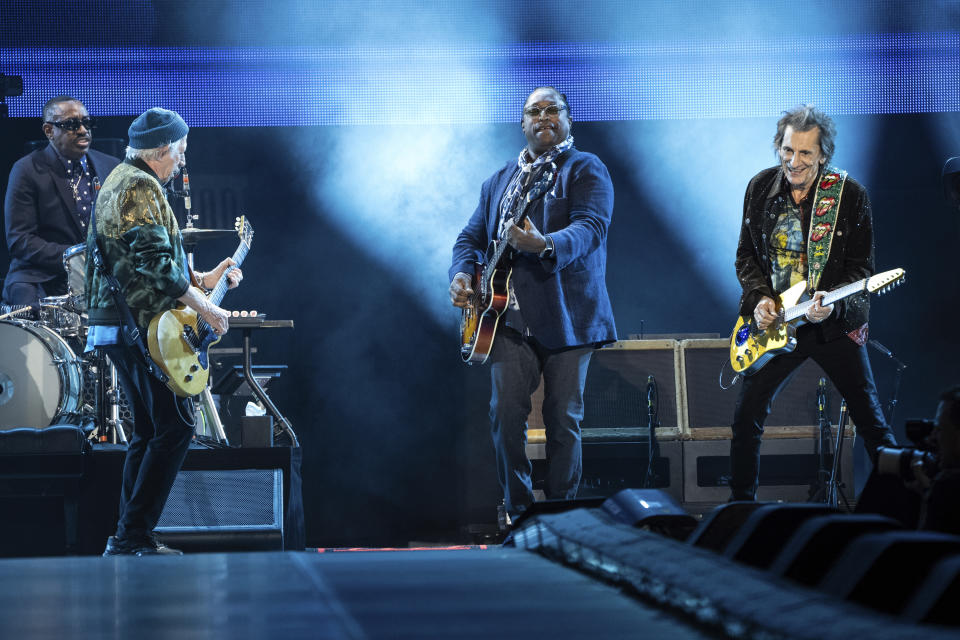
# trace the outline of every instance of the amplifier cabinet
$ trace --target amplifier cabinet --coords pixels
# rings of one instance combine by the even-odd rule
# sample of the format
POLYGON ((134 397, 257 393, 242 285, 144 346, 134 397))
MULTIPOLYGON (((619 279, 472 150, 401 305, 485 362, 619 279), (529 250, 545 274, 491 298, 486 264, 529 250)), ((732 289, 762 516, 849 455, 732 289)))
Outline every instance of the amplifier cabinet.
MULTIPOLYGON (((760 457, 758 501, 804 502, 810 498, 810 487, 816 482, 819 463, 818 437, 776 437, 777 433, 766 432, 761 446, 760 457)), ((683 442, 684 468, 684 501, 690 503, 725 503, 731 497, 728 485, 730 471, 730 439, 708 440, 688 440, 683 442)), ((841 481, 843 494, 852 502, 854 495, 853 437, 845 436, 841 456, 841 481)), ((832 454, 826 456, 826 469, 832 464, 832 454)))
MULTIPOLYGON (((582 429, 583 472, 578 497, 609 497, 623 489, 634 488, 643 488, 648 464, 648 431, 644 429, 582 429)), ((683 462, 681 441, 675 438, 665 439, 658 438, 659 454, 653 461, 653 480, 651 488, 663 489, 680 503, 683 497, 683 462)), ((537 438, 527 444, 526 452, 533 466, 533 484, 537 500, 544 497, 542 493, 546 467, 545 446, 542 439, 537 438)))
POLYGON ((177 476, 155 531, 161 538, 172 546, 195 550, 283 550, 283 473, 281 469, 222 469, 218 470, 181 470, 177 476))
MULTIPOLYGON (((660 425, 658 438, 675 438, 681 433, 681 417, 678 411, 682 389, 680 375, 678 341, 670 339, 655 340, 629 340, 616 342, 594 352, 589 367, 584 392, 584 416, 581 426, 586 429, 636 428, 648 426, 647 391, 648 379, 652 375, 657 387, 660 425)), ((532 410, 528 420, 528 429, 541 431, 544 425, 542 416, 543 381, 532 396, 532 410)))
MULTIPOLYGON (((679 358, 684 391, 680 408, 685 431, 691 439, 704 439, 712 437, 707 430, 730 427, 740 389, 738 385, 725 390, 721 388, 719 382, 722 368, 725 386, 732 380, 733 372, 729 364, 729 341, 720 339, 681 340, 679 347, 679 358)), ((765 427, 808 427, 819 424, 817 394, 819 379, 826 376, 818 364, 809 358, 796 371, 774 400, 771 413, 765 423, 765 427)), ((838 421, 842 397, 827 377, 827 414, 835 425, 838 421)))

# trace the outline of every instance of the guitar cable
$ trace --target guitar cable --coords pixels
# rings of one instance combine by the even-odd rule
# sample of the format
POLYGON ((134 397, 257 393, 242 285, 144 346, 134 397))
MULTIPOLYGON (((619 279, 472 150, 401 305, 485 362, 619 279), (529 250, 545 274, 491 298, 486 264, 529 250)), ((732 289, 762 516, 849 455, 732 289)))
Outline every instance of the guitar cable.
POLYGON ((742 374, 737 373, 733 378, 728 386, 724 386, 723 379, 724 371, 729 364, 732 368, 729 357, 725 357, 720 370, 718 379, 718 383, 721 389, 725 391, 733 388, 739 380, 742 374))

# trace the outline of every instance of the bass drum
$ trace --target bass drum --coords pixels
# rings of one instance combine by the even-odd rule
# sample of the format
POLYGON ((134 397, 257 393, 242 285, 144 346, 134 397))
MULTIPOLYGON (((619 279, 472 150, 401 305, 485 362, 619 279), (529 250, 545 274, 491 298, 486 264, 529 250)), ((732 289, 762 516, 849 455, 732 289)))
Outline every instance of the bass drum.
POLYGON ((0 321, 0 430, 19 428, 44 428, 62 419, 77 414, 82 388, 82 379, 79 361, 66 341, 51 329, 36 323, 9 321, 0 321))

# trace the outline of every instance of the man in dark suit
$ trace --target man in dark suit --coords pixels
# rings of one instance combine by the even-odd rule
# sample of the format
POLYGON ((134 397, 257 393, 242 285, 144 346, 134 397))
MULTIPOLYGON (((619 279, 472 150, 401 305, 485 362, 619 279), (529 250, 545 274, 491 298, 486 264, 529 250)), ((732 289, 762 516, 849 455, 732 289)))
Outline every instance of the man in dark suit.
POLYGON ((43 107, 43 131, 51 144, 17 161, 10 173, 4 206, 6 239, 11 261, 5 280, 2 297, 7 305, 36 305, 41 297, 66 294, 66 276, 62 261, 66 248, 85 242, 87 225, 95 202, 98 185, 119 163, 119 159, 90 149, 94 124, 82 102, 68 96, 59 96, 49 100, 43 107))
POLYGON ((510 161, 483 184, 480 203, 454 244, 449 292, 454 306, 467 307, 472 294, 470 273, 492 239, 505 240, 515 251, 508 307, 500 321, 490 354, 492 389, 490 415, 499 477, 508 513, 515 517, 532 503, 531 465, 525 453, 527 417, 531 410, 531 396, 543 376, 545 394, 543 412, 547 441, 546 497, 553 500, 575 497, 582 472, 580 423, 583 417, 583 391, 590 357, 597 346, 617 340, 614 321, 605 283, 606 237, 613 210, 613 186, 607 169, 597 156, 573 148, 569 105, 565 96, 551 86, 534 89, 524 104, 521 125, 528 143, 518 160, 510 161), (527 217, 520 226, 514 222, 531 185, 547 169, 557 176, 548 191, 530 203, 527 217))

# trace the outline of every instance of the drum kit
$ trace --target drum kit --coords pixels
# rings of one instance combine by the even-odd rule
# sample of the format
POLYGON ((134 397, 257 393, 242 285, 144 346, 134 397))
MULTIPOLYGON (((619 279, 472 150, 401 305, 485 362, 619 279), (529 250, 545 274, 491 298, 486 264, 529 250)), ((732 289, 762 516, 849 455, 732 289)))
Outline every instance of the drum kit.
POLYGON ((126 432, 120 415, 121 400, 115 372, 109 361, 95 353, 84 353, 88 328, 84 283, 86 260, 85 245, 79 244, 67 249, 62 256, 67 285, 66 295, 41 298, 39 309, 23 307, 1 316, 0 323, 0 430, 19 428, 41 428, 55 424, 72 424, 92 429, 91 436, 101 441, 126 442, 126 432))
MULTIPOLYGON (((86 253, 84 243, 67 248, 63 255, 63 265, 66 275, 67 291, 65 295, 41 298, 39 309, 27 306, 0 315, 0 431, 18 428, 42 428, 56 424, 71 424, 83 427, 96 442, 125 443, 132 429, 132 416, 110 360, 97 351, 85 352, 88 329, 85 288, 86 253)), ((193 229, 184 229, 184 245, 194 245, 198 241, 236 233, 226 229, 193 229)))

